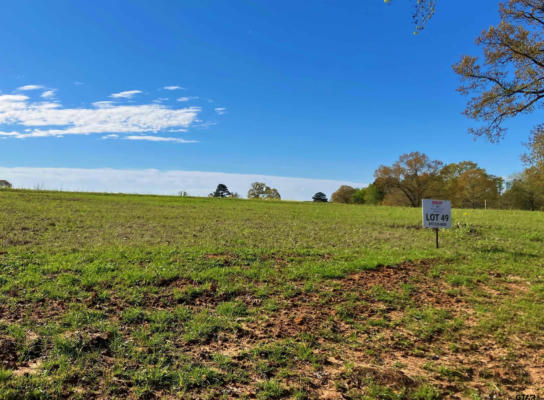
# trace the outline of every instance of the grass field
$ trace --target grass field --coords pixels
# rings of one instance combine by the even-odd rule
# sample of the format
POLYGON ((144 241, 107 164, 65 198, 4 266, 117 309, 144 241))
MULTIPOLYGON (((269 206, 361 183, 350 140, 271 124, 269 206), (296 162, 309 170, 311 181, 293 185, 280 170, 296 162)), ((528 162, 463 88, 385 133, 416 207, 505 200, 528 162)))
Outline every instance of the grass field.
POLYGON ((477 210, 453 210, 454 228, 440 233, 442 249, 435 249, 433 231, 420 229, 421 211, 417 209, 283 202, 24 191, 0 191, 0 399, 46 398, 103 399, 123 398, 390 399, 488 398, 494 392, 499 400, 523 393, 544 396, 544 214, 537 212, 477 210))

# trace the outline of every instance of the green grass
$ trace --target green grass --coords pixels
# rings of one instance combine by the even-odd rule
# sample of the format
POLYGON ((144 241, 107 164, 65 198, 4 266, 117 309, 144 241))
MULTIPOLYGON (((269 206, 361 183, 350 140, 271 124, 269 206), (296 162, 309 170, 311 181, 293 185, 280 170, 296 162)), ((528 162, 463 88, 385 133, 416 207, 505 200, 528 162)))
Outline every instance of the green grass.
POLYGON ((0 399, 120 398, 206 398, 309 399, 331 394, 356 399, 435 399, 447 397, 484 398, 491 393, 509 397, 522 392, 543 396, 544 316, 544 235, 542 231, 544 213, 519 211, 453 210, 454 228, 440 233, 441 249, 434 249, 434 232, 420 229, 421 211, 416 209, 291 202, 47 192, 10 190, 0 192, 0 399))

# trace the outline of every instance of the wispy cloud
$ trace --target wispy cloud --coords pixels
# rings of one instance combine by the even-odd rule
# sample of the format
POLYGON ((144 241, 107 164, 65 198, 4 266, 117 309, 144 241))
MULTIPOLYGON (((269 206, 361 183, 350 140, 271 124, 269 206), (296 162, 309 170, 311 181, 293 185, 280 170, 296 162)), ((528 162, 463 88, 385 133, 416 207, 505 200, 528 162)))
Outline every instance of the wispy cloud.
POLYGON ((217 114, 219 115, 223 115, 227 113, 227 109, 224 107, 217 107, 214 109, 217 114))
POLYGON ((0 107, 8 107, 11 102, 13 107, 17 107, 17 103, 25 102, 25 101, 29 99, 29 97, 25 95, 0 95, 0 107))
POLYGON ((181 97, 176 100, 179 102, 186 102, 191 100, 195 100, 199 98, 198 96, 184 96, 186 97, 181 97))
POLYGON ((30 85, 25 85, 17 88, 17 90, 22 91, 28 91, 44 89, 45 87, 42 85, 38 85, 28 84, 30 85))
POLYGON ((143 136, 127 136, 123 139, 129 140, 140 141, 165 142, 184 143, 196 143, 199 141, 191 140, 187 140, 180 138, 167 137, 151 136, 141 135, 143 136))
POLYGON ((240 174, 216 172, 186 171, 175 170, 169 171, 161 171, 153 169, 133 170, 110 169, 38 168, 17 167, 11 168, 0 167, 0 176, 19 188, 31 188, 37 185, 46 189, 54 189, 109 192, 164 194, 175 194, 181 190, 187 191, 190 195, 205 196, 216 188, 218 183, 225 183, 229 189, 242 195, 246 194, 252 182, 264 182, 270 186, 278 189, 283 199, 300 200, 311 200, 312 195, 319 191, 323 192, 329 196, 343 184, 355 187, 365 186, 364 184, 340 180, 327 180, 300 178, 272 176, 253 174, 240 174))
POLYGON ((48 90, 43 92, 41 95, 41 97, 47 99, 55 97, 55 94, 56 90, 52 89, 53 90, 48 90))
POLYGON ((98 102, 93 102, 92 105, 97 108, 110 108, 115 106, 115 103, 112 101, 96 101, 98 102))
POLYGON ((164 86, 163 89, 166 90, 171 90, 169 91, 178 90, 182 90, 186 89, 180 86, 174 85, 170 86, 164 86))
POLYGON ((119 138, 119 135, 115 134, 110 134, 108 135, 102 136, 102 139, 115 139, 119 138))
POLYGON ((0 95, 0 125, 4 125, 4 131, 0 133, 0 137, 8 137, 22 138, 54 136, 123 133, 133 134, 138 133, 158 133, 162 131, 166 132, 189 128, 197 119, 198 114, 202 111, 200 107, 172 108, 159 104, 121 105, 106 101, 94 102, 92 108, 66 108, 57 102, 32 102, 28 96, 19 94, 0 95))
POLYGON ((124 91, 116 93, 111 94, 110 97, 113 98, 122 98, 129 99, 136 95, 136 94, 140 94, 143 92, 139 90, 127 90, 129 91, 124 91))

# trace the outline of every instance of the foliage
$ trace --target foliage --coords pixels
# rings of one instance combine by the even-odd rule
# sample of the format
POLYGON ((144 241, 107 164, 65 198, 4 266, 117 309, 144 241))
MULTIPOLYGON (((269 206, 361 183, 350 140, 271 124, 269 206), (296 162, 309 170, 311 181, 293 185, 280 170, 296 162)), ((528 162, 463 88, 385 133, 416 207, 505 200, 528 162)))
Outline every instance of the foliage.
MULTIPOLYGON (((500 4, 500 22, 481 33, 476 42, 484 50, 484 61, 472 56, 465 56, 452 68, 462 78, 462 86, 458 89, 461 94, 470 96, 464 114, 475 120, 484 122, 484 126, 469 129, 471 133, 477 136, 485 136, 492 141, 500 140, 506 130, 504 124, 505 120, 532 111, 541 106, 541 100, 544 96, 544 8, 541 0, 510 0, 500 4)), ((539 126, 538 131, 543 129, 539 126)))
POLYGON ((424 197, 431 197, 447 199, 452 201, 452 207, 463 208, 500 208, 503 204, 501 196, 504 183, 503 179, 489 174, 475 163, 470 161, 448 164, 442 167, 441 161, 430 161, 426 155, 418 153, 404 155, 391 167, 381 167, 375 172, 376 180, 374 184, 365 189, 366 204, 376 204, 380 202, 385 205, 419 207, 424 197))
POLYGON ((432 187, 433 183, 436 183, 442 162, 435 160, 430 160, 428 156, 419 152, 413 152, 400 156, 398 161, 391 166, 380 166, 375 172, 375 184, 386 193, 390 193, 394 194, 398 192, 402 193, 408 201, 408 205, 415 207, 419 207, 423 198, 430 195, 429 191, 432 187))
POLYGON ((366 188, 365 187, 364 196, 364 203, 370 205, 376 205, 380 204, 383 200, 385 196, 385 194, 375 183, 371 184, 366 188))
MULTIPOLYGON (((424 29, 429 20, 431 19, 435 12, 437 0, 414 0, 414 12, 412 16, 415 26, 415 30, 414 34, 416 34, 424 29)), ((384 0, 385 3, 388 4, 392 2, 391 0, 384 0)))
POLYGON ((352 195, 350 201, 350 203, 357 204, 364 204, 365 202, 365 196, 367 189, 365 188, 358 188, 360 189, 355 189, 355 190, 352 195))
POLYGON ((252 183, 247 195, 248 199, 268 199, 281 200, 281 197, 277 189, 271 188, 264 183, 259 182, 252 183))
POLYGON ((317 192, 312 198, 313 202, 328 202, 327 195, 322 192, 317 192))
POLYGON ((503 207, 508 208, 514 208, 528 210, 544 210, 544 172, 541 168, 535 167, 530 167, 514 178, 510 186, 504 194, 503 197, 503 207))
POLYGON ((0 180, 0 189, 10 189, 12 188, 12 184, 6 180, 0 180))
POLYGON ((470 161, 464 161, 459 163, 452 163, 445 166, 441 169, 440 174, 442 190, 437 190, 446 198, 451 200, 454 207, 463 208, 484 208, 484 206, 498 208, 500 204, 500 196, 503 189, 503 179, 489 174, 475 163, 470 161))
POLYGON ((354 188, 350 186, 346 185, 342 185, 337 191, 332 194, 331 198, 331 202, 342 203, 347 203, 345 204, 352 203, 353 201, 353 197, 356 193, 358 191, 354 188))
POLYGON ((218 185, 215 191, 209 194, 209 197, 221 198, 232 197, 239 198, 238 194, 234 193, 235 194, 231 193, 225 184, 218 184, 218 185))

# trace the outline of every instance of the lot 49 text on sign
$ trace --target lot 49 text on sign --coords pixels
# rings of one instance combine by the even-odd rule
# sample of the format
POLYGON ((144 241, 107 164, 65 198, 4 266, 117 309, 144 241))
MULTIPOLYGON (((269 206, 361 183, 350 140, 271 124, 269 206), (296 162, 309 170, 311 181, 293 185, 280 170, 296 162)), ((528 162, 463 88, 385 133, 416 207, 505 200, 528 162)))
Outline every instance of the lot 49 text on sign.
POLYGON ((423 202, 423 228, 451 228, 451 201, 442 200, 424 199, 423 202))

